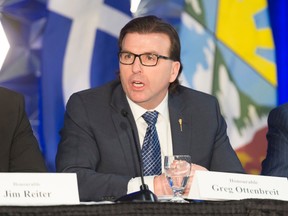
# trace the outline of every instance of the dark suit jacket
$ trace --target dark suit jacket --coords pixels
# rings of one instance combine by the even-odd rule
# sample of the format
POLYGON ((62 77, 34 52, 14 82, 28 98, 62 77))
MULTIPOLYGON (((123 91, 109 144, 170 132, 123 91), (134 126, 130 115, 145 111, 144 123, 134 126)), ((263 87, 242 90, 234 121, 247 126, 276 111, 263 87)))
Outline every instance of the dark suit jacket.
POLYGON ((268 119, 268 128, 267 137, 268 145, 266 159, 262 163, 262 174, 267 175, 283 177, 288 177, 288 103, 287 103, 273 109, 269 114, 268 119))
MULTIPOLYGON (((133 177, 139 176, 139 163, 137 159, 132 133, 127 118, 122 115, 120 111, 124 110, 128 112, 128 116, 133 124, 133 129, 137 135, 137 144, 140 148, 136 124, 134 120, 124 92, 119 81, 115 81, 99 88, 83 91, 72 95, 67 104, 64 126, 61 132, 61 141, 59 145, 56 162, 57 170, 63 172, 76 172, 78 177, 80 200, 84 201, 105 199, 118 197, 127 193, 127 183, 133 177)), ((172 136, 174 154, 187 154, 191 155, 193 162, 203 166, 210 170, 233 172, 244 172, 242 167, 229 142, 226 132, 226 125, 221 115, 217 101, 214 97, 183 87, 179 87, 178 93, 170 94, 168 99, 172 136), (178 121, 179 117, 183 119, 183 131, 181 131, 178 121)))
POLYGON ((36 139, 33 134, 30 123, 26 115, 24 105, 24 97, 17 93, 4 88, 0 88, 0 157, 0 172, 46 172, 46 167, 39 148, 38 143, 36 139))

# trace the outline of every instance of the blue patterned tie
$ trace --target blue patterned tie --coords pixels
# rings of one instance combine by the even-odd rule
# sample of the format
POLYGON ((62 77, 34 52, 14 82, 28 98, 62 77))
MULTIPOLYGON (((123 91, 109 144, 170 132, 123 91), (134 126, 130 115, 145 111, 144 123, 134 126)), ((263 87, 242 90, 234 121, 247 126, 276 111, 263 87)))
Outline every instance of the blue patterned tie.
POLYGON ((153 111, 153 112, 148 111, 142 115, 143 119, 145 120, 148 125, 145 136, 143 144, 141 154, 142 152, 143 168, 144 176, 159 175, 162 173, 160 145, 156 128, 155 124, 156 124, 158 116, 158 112, 157 111, 153 111))

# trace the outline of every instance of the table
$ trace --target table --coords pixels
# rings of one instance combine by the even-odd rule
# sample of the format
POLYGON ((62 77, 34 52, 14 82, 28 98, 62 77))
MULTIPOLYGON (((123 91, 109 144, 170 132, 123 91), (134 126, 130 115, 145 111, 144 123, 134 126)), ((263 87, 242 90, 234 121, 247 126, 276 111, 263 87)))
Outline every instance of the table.
POLYGON ((245 199, 247 200, 233 201, 206 201, 194 203, 182 204, 164 202, 150 203, 145 203, 141 202, 133 203, 103 204, 83 205, 49 206, 28 206, 24 207, 14 206, 0 206, 0 215, 11 216, 15 215, 20 216, 20 215, 39 216, 59 216, 57 215, 66 216, 76 216, 99 215, 103 216, 124 215, 136 215, 158 215, 162 216, 171 215, 209 215, 231 215, 235 216, 244 215, 254 216, 273 215, 288 215, 288 201, 251 199, 245 199))

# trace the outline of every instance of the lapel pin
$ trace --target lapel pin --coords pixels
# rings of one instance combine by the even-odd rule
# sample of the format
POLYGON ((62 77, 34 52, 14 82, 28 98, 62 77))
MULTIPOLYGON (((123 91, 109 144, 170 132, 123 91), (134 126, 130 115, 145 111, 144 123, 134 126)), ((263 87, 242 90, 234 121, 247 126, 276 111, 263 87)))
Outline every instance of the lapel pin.
POLYGON ((178 120, 181 132, 182 132, 182 118, 181 118, 178 120))

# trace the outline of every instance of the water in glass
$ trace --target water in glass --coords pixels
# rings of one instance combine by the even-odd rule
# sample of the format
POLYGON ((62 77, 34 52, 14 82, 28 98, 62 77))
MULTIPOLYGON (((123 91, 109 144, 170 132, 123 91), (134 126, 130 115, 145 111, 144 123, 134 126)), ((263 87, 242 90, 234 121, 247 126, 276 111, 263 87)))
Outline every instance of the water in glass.
POLYGON ((174 155, 172 156, 165 156, 164 161, 165 174, 171 188, 173 192, 173 197, 171 201, 174 202, 186 202, 183 198, 182 196, 188 182, 190 173, 191 163, 191 157, 188 155, 174 155))

